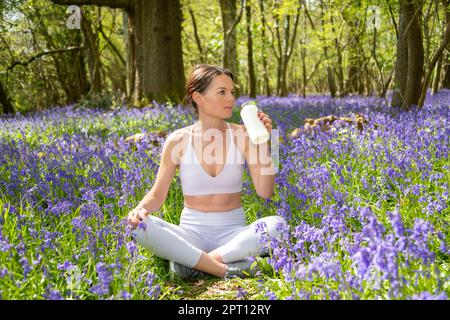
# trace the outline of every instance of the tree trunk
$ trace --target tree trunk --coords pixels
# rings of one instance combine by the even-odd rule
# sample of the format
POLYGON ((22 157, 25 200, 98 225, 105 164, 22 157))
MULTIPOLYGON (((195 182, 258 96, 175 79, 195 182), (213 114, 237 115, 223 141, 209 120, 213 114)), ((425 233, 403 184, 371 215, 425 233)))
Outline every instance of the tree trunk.
MULTIPOLYGON (((330 66, 329 67, 328 54, 328 46, 325 42, 324 47, 324 52, 326 63, 326 70, 328 87, 330 94, 332 97, 336 97, 336 85, 332 70, 330 66)), ((324 7, 323 2, 322 0, 320 1, 321 13, 321 18, 322 32, 324 32, 324 27, 325 23, 324 18, 324 7)), ((324 38, 323 41, 327 41, 324 38)))
POLYGON ((0 103, 3 107, 3 113, 8 114, 14 114, 15 112, 13 107, 11 103, 10 102, 6 89, 3 84, 1 80, 0 81, 0 103))
MULTIPOLYGON (((334 40, 336 50, 337 54, 337 74, 338 80, 339 92, 342 93, 345 91, 344 85, 343 64, 342 51, 340 46, 340 42, 338 37, 337 36, 334 40)), ((333 34, 335 31, 334 20, 333 16, 331 16, 330 21, 332 28, 333 34)))
POLYGON ((430 79, 434 68, 437 62, 441 57, 445 49, 448 45, 450 41, 450 22, 449 22, 446 27, 442 41, 441 45, 439 47, 431 60, 428 64, 427 66, 427 70, 422 84, 421 89, 418 105, 422 108, 426 95, 426 93, 430 79))
MULTIPOLYGON (((276 12, 278 10, 275 10, 274 17, 276 27, 275 28, 277 40, 277 49, 273 48, 275 56, 277 60, 277 94, 280 96, 287 96, 287 84, 286 80, 289 61, 294 49, 296 36, 300 13, 300 4, 299 2, 297 9, 295 20, 292 32, 292 39, 291 36, 291 18, 290 14, 283 14, 283 36, 281 36, 280 27, 280 14, 276 12)), ((278 9, 279 3, 277 3, 276 9, 278 9)))
POLYGON ((98 93, 102 91, 101 65, 100 54, 98 49, 97 38, 93 31, 91 22, 87 16, 82 11, 81 18, 81 28, 83 35, 83 45, 86 51, 87 59, 89 68, 90 82, 90 93, 98 93))
POLYGON ((438 61, 435 74, 434 81, 433 80, 432 94, 434 94, 438 92, 439 88, 440 78, 441 76, 442 62, 444 54, 443 54, 439 57, 438 61))
POLYGON ((450 54, 447 54, 447 56, 445 66, 444 76, 442 81, 441 88, 448 89, 450 89, 450 54))
MULTIPOLYGON (((450 55, 448 54, 447 54, 445 59, 442 61, 445 61, 444 65, 444 74, 442 82, 441 87, 446 89, 450 89, 450 55)), ((442 0, 443 5, 445 9, 445 13, 446 23, 448 24, 450 20, 450 10, 448 9, 449 5, 449 1, 447 0, 442 0)), ((450 51, 450 45, 447 49, 448 53, 450 51)))
POLYGON ((256 82, 254 69, 253 50, 252 40, 251 23, 251 7, 249 3, 247 3, 246 6, 246 11, 247 33, 247 46, 248 50, 247 54, 248 58, 248 64, 249 86, 249 96, 253 98, 257 97, 256 96, 256 82))
POLYGON ((181 27, 182 17, 180 0, 169 0, 165 1, 151 0, 51 0, 55 3, 70 5, 98 5, 124 9, 128 11, 127 21, 128 21, 127 31, 128 36, 127 47, 127 88, 128 94, 137 105, 141 104, 143 98, 165 101, 169 99, 175 102, 181 101, 184 94, 184 88, 185 78, 183 65, 181 39, 181 27))
POLYGON ((153 99, 162 101, 169 99, 178 102, 183 97, 185 77, 182 58, 181 35, 181 27, 182 17, 180 4, 179 0, 169 0, 165 1, 151 0, 138 0, 135 6, 134 15, 135 27, 136 73, 135 77, 136 81, 136 86, 135 93, 138 98, 142 87, 142 94, 151 101, 153 99))
MULTIPOLYGON (((271 92, 268 74, 267 62, 264 44, 261 48, 262 53, 263 73, 265 93, 267 96, 271 96, 271 92)), ((264 10, 263 0, 259 0, 259 3, 261 15, 261 32, 262 42, 266 41, 265 33, 266 29, 266 24, 264 10)))
MULTIPOLYGON (((236 30, 235 26, 240 18, 236 14, 236 0, 220 0, 220 4, 223 30, 224 34, 224 44, 222 62, 223 66, 228 69, 233 73, 235 83, 238 83, 238 62, 236 44, 236 30)), ((242 7, 241 10, 242 13, 242 7)))
MULTIPOLYGON (((360 56, 361 54, 360 49, 361 47, 360 42, 361 34, 360 30, 360 26, 362 22, 360 17, 356 16, 351 11, 343 10, 343 17, 349 27, 348 40, 349 45, 348 56, 347 79, 345 85, 345 94, 357 93, 359 90, 361 79, 360 75, 361 61, 360 56)), ((360 1, 355 1, 355 6, 361 6, 360 1)))
POLYGON ((392 107, 399 107, 408 108, 412 105, 418 105, 420 97, 421 88, 423 73, 424 54, 421 24, 421 12, 422 2, 403 0, 400 5, 399 35, 397 41, 397 58, 395 68, 395 72, 394 91, 391 103, 392 107))
POLYGON ((418 105, 420 97, 422 80, 424 72, 424 54, 421 20, 422 12, 421 8, 422 4, 417 4, 415 0, 410 5, 408 11, 409 15, 408 19, 410 24, 409 30, 407 31, 408 53, 408 66, 407 79, 403 104, 404 109, 412 105, 418 105))
POLYGON ((199 37, 197 25, 194 13, 191 7, 190 9, 188 10, 191 18, 192 24, 194 30, 194 34, 198 50, 199 50, 199 61, 201 62, 206 61, 206 53, 204 56, 203 49, 201 43, 200 37, 199 37))

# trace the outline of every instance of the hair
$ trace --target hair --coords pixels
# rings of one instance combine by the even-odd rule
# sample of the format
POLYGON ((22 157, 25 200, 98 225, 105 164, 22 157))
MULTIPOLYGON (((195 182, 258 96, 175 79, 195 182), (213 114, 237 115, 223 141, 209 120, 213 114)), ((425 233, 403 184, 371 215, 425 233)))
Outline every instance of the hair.
POLYGON ((224 74, 228 76, 233 80, 234 79, 233 75, 230 70, 219 66, 204 64, 196 64, 192 69, 190 73, 186 82, 185 89, 186 95, 184 98, 184 103, 197 117, 199 114, 198 106, 192 98, 193 93, 196 92, 203 93, 209 86, 213 80, 216 76, 224 74))

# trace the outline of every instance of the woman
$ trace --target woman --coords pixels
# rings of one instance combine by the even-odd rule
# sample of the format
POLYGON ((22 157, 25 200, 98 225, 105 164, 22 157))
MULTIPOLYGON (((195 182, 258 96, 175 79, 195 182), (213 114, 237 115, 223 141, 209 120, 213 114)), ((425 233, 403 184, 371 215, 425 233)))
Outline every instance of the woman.
MULTIPOLYGON (((256 146, 251 143, 243 125, 231 124, 224 120, 231 118, 235 101, 235 92, 232 72, 216 66, 202 64, 194 67, 189 76, 186 85, 186 100, 198 117, 198 121, 192 125, 172 132, 167 138, 163 147, 160 165, 153 187, 128 217, 129 224, 134 228, 133 233, 138 243, 158 256, 171 261, 171 270, 183 278, 191 278, 204 272, 220 277, 227 277, 253 275, 246 257, 266 254, 260 241, 261 234, 256 229, 263 222, 269 235, 278 236, 281 225, 287 224, 280 216, 265 217, 247 226, 241 201, 242 177, 244 162, 247 162, 252 180, 258 195, 266 199, 273 195, 275 173, 268 150, 268 143, 256 146), (149 214, 158 210, 164 202, 177 168, 179 172, 184 198, 184 207, 181 213, 180 225, 171 224, 149 214), (264 154, 260 152, 265 149, 269 161, 263 161, 264 154), (203 142, 214 138, 214 142, 207 145, 203 142)), ((271 120, 264 112, 259 112, 260 119, 270 133, 272 130, 271 120)))

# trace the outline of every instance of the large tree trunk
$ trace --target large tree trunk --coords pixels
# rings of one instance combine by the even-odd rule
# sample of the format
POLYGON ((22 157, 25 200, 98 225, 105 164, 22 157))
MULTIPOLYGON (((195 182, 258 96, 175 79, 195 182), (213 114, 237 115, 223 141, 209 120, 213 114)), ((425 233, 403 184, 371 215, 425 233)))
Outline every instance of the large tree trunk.
POLYGON ((138 0, 133 11, 135 24, 134 28, 135 36, 136 66, 136 96, 139 96, 140 87, 141 87, 143 96, 151 100, 161 100, 170 99, 177 102, 183 98, 185 80, 182 56, 181 31, 182 14, 179 0, 168 0, 164 1, 154 0, 138 0))
POLYGON ((424 52, 421 25, 421 13, 422 1, 414 1, 402 0, 400 3, 400 12, 399 33, 397 41, 397 58, 395 68, 395 74, 394 91, 391 103, 392 106, 397 107, 409 108, 412 105, 418 105, 419 101, 423 74, 424 52))
POLYGON ((0 81, 0 103, 3 107, 3 113, 8 114, 13 114, 15 113, 14 109, 9 100, 9 98, 6 90, 1 80, 0 81))
POLYGON ((155 0, 51 0, 55 3, 69 5, 98 5, 124 9, 128 11, 127 19, 128 23, 127 60, 127 89, 129 96, 139 106, 143 98, 152 99, 163 101, 169 99, 175 102, 180 102, 183 96, 185 79, 182 56, 181 35, 181 27, 182 17, 180 1, 176 0, 159 1, 155 0))

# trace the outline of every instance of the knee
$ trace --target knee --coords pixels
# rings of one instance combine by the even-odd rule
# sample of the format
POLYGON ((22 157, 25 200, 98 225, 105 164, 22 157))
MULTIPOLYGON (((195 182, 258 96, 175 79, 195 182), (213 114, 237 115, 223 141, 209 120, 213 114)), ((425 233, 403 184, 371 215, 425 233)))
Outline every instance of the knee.
POLYGON ((281 230, 285 229, 288 225, 288 224, 284 218, 280 216, 269 216, 261 219, 261 222, 265 222, 267 230, 266 230, 270 236, 277 236, 281 234, 281 230))
POLYGON ((154 233, 155 229, 156 229, 161 226, 161 219, 157 217, 150 215, 146 217, 145 217, 143 221, 145 223, 144 228, 140 227, 137 227, 132 233, 136 240, 139 244, 142 244, 148 241, 148 235, 154 233))

